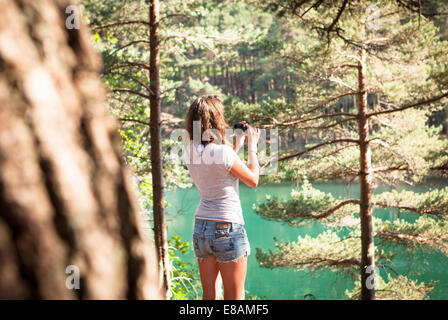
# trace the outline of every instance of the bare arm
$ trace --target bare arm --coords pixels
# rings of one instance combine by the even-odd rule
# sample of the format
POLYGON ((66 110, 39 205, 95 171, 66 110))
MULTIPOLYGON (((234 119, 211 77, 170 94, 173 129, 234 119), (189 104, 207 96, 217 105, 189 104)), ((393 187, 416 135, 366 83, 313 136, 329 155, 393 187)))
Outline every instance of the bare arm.
POLYGON ((230 171, 234 175, 250 187, 257 187, 259 179, 259 165, 257 155, 257 144, 260 134, 258 129, 253 128, 249 126, 247 135, 248 141, 248 151, 249 163, 246 167, 246 164, 238 158, 235 161, 230 171))

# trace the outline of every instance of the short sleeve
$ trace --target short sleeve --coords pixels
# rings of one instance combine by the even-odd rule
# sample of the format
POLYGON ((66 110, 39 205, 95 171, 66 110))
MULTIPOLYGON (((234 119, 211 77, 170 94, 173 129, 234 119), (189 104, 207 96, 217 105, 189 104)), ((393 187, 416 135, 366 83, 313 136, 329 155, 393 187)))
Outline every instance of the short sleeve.
POLYGON ((233 148, 227 145, 223 145, 223 158, 225 169, 228 171, 230 171, 235 161, 238 157, 238 156, 236 153, 233 149, 233 148))

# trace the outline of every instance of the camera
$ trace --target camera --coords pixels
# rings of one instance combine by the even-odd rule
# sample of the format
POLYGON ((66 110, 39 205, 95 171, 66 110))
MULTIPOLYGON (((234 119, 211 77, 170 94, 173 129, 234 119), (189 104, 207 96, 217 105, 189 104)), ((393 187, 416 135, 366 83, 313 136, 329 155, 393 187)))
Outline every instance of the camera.
POLYGON ((247 124, 249 124, 245 121, 243 121, 234 125, 234 129, 240 129, 245 132, 246 130, 247 132, 247 127, 248 129, 247 124), (246 123, 241 123, 244 122, 246 123))

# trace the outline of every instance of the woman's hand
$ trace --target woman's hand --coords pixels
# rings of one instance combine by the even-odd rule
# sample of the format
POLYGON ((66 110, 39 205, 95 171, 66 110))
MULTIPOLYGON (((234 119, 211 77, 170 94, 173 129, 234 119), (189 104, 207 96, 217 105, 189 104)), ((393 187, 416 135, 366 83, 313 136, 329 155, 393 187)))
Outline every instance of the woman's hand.
MULTIPOLYGON (((247 131, 245 132, 238 129, 235 131, 238 132, 234 135, 236 136, 233 148, 236 153, 244 144, 245 139, 247 142, 247 131)), ((247 124, 247 122, 245 121, 243 121, 240 123, 247 124)))
POLYGON ((232 167, 230 172, 250 187, 258 187, 260 169, 256 153, 257 151, 257 144, 261 133, 258 128, 254 128, 250 126, 246 123, 247 127, 246 133, 242 136, 247 138, 248 148, 249 153, 248 158, 249 162, 247 166, 238 158, 235 161, 232 167))
POLYGON ((247 131, 247 136, 248 150, 252 150, 257 151, 257 144, 260 137, 261 131, 257 128, 251 127, 250 125, 246 124, 248 128, 247 131))

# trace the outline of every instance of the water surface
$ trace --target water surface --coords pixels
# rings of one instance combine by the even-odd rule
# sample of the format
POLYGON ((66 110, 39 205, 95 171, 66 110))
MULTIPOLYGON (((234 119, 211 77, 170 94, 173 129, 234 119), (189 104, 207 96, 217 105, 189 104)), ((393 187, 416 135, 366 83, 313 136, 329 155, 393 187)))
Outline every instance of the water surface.
MULTIPOLYGON (((344 291, 353 289, 353 281, 346 273, 323 270, 311 272, 307 270, 297 271, 292 268, 265 269, 260 267, 255 256, 255 248, 274 249, 274 237, 281 241, 296 241, 298 236, 308 235, 314 238, 327 228, 322 224, 315 222, 303 227, 297 228, 291 227, 284 223, 264 220, 253 212, 252 205, 258 201, 265 201, 265 195, 268 194, 289 200, 292 185, 288 183, 273 185, 264 185, 257 188, 249 188, 240 182, 240 197, 248 236, 252 252, 248 259, 248 272, 246 282, 246 289, 249 295, 253 295, 270 299, 303 299, 305 295, 312 294, 318 299, 346 299, 344 291)), ((432 280, 440 280, 435 292, 430 295, 430 299, 448 299, 448 258, 437 251, 418 250, 411 255, 398 246, 387 247, 396 251, 397 255, 393 260, 392 267, 398 272, 407 276, 411 279, 428 282, 432 280)), ((197 189, 194 187, 186 189, 181 189, 166 192, 166 201, 170 202, 167 212, 168 236, 177 235, 192 245, 191 240, 193 231, 194 213, 200 199, 197 189)), ((313 187, 325 192, 329 192, 335 197, 359 197, 359 185, 353 184, 348 188, 345 183, 314 183, 313 187)), ((410 221, 415 220, 419 215, 412 213, 399 212, 395 209, 374 209, 374 215, 383 219, 394 219, 398 217, 410 221)), ((184 257, 190 262, 196 263, 193 252, 184 257)), ((384 187, 375 188, 375 193, 389 190, 384 187)), ((416 191, 424 191, 426 187, 412 187, 416 191)), ((381 276, 385 279, 386 273, 381 270, 381 276)))

